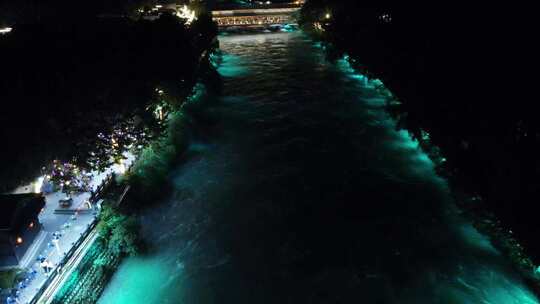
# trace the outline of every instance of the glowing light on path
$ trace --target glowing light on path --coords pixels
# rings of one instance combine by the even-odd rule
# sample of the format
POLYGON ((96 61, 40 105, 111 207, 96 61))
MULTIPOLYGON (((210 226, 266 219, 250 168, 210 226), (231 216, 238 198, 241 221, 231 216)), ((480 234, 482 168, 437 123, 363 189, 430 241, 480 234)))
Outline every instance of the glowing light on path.
POLYGON ((0 34, 6 34, 12 31, 12 28, 10 27, 6 27, 4 28, 0 28, 0 34))
POLYGON ((33 187, 34 185, 34 193, 41 193, 42 186, 44 181, 44 176, 40 177, 35 181, 33 187))
POLYGON ((114 173, 121 175, 125 174, 127 171, 127 167, 124 161, 125 160, 120 160, 119 162, 113 165, 113 169, 112 167, 114 173))
POLYGON ((186 20, 186 24, 190 24, 197 19, 195 11, 191 10, 186 6, 188 5, 184 5, 176 14, 178 17, 186 20))

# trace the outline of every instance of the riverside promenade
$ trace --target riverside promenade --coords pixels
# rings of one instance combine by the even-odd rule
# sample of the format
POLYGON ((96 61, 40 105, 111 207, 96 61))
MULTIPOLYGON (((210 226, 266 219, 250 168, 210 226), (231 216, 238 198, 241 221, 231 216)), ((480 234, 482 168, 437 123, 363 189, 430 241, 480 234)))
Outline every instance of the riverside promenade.
MULTIPOLYGON (((134 162, 135 156, 129 153, 122 166, 115 165, 102 172, 91 172, 90 191, 71 195, 72 205, 68 208, 61 208, 59 204, 61 200, 65 198, 66 194, 60 191, 44 193, 46 205, 39 215, 39 220, 42 225, 42 229, 20 262, 20 268, 26 271, 25 278, 16 285, 12 293, 17 296, 12 296, 13 302, 25 304, 36 303, 51 282, 56 281, 52 277, 64 271, 64 267, 75 253, 79 252, 78 247, 84 243, 88 236, 95 235, 90 232, 94 228, 101 205, 101 195, 112 181, 114 174, 119 175, 124 173, 134 162), (45 264, 51 268, 45 271, 45 264)), ((14 193, 32 192, 33 185, 17 188, 14 193)), ((46 188, 45 184, 40 190, 46 188)))

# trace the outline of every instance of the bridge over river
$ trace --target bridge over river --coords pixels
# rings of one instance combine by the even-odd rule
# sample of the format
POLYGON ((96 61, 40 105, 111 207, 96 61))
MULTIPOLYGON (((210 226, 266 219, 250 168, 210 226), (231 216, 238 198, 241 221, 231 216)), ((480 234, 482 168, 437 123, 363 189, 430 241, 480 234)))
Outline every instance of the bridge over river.
POLYGON ((262 5, 246 7, 232 7, 218 8, 212 11, 213 18, 218 24, 219 28, 236 27, 264 27, 274 25, 294 23, 294 16, 300 9, 303 1, 296 1, 295 3, 274 5, 262 5))

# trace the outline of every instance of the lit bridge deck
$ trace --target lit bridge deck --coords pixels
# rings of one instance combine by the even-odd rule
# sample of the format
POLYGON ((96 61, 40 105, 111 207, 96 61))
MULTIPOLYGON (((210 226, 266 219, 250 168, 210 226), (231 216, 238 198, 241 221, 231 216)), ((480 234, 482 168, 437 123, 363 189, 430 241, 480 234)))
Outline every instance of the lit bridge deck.
POLYGON ((291 5, 273 6, 270 7, 266 6, 247 8, 213 10, 212 12, 213 20, 216 21, 220 28, 233 27, 249 27, 268 26, 272 25, 294 23, 294 14, 300 10, 301 6, 300 4, 289 4, 291 5))

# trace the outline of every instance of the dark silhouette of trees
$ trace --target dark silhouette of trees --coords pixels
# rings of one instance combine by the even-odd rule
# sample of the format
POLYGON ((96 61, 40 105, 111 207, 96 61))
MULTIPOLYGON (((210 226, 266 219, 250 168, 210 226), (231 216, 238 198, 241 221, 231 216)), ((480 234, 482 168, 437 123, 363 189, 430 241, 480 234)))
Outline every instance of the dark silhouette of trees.
POLYGON ((484 206, 478 208, 494 212, 507 230, 512 229, 515 235, 533 257, 540 263, 540 246, 536 240, 540 230, 535 221, 539 210, 536 203, 540 194, 540 123, 536 116, 536 104, 530 96, 531 87, 525 75, 530 63, 527 58, 530 49, 523 44, 534 27, 530 24, 531 16, 522 9, 517 12, 508 7, 484 6, 477 8, 472 5, 433 6, 404 4, 400 7, 382 2, 311 0, 304 6, 301 21, 306 29, 310 29, 328 44, 329 53, 336 59, 344 53, 350 54, 350 63, 358 70, 380 79, 401 102, 391 105, 389 109, 399 121, 399 126, 408 129, 417 138, 422 138, 422 131, 430 135, 429 145, 439 147, 448 161, 440 169, 441 174, 446 175, 455 189, 484 198, 475 202, 484 206), (314 27, 315 23, 321 24, 321 30, 314 27), (328 12, 332 17, 326 18, 328 12))
MULTIPOLYGON (((131 128, 133 134, 143 136, 148 140, 159 135, 163 128, 148 109, 164 100, 173 107, 179 107, 194 85, 201 55, 210 45, 217 31, 211 20, 204 16, 189 28, 178 18, 171 15, 164 15, 156 21, 135 20, 124 18, 87 18, 79 20, 58 15, 57 20, 16 26, 12 33, 0 37, 0 56, 3 60, 0 78, 0 99, 3 108, 0 114, 0 133, 4 142, 0 160, 1 191, 8 191, 24 182, 36 178, 41 172, 42 168, 56 159, 67 161, 75 160, 79 165, 88 165, 88 160, 95 158, 103 160, 111 155, 111 134, 120 127, 131 128), (165 91, 165 95, 158 94, 156 88, 165 91), (100 134, 105 135, 103 139, 97 138, 100 134)), ((118 136, 114 145, 130 145, 118 136)), ((108 165, 101 162, 100 167, 108 165)))

